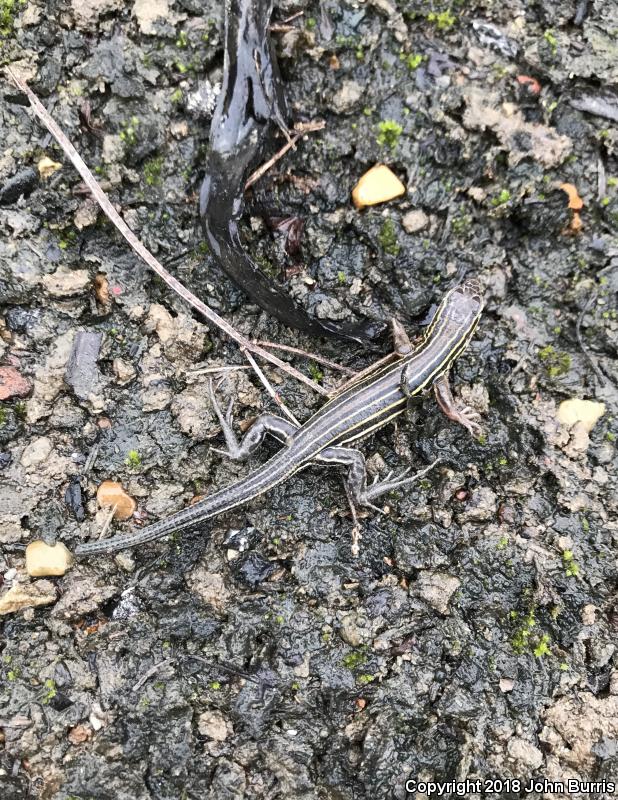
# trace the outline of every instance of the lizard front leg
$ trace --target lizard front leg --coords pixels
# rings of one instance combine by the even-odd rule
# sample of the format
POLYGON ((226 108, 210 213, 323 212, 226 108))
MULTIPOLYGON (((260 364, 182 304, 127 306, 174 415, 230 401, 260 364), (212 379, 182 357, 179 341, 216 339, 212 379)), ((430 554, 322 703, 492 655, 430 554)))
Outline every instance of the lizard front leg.
POLYGON ((481 436, 482 428, 477 420, 481 417, 478 412, 467 406, 462 406, 458 404, 452 394, 448 378, 448 374, 444 374, 434 380, 433 384, 435 396, 439 406, 443 413, 450 419, 462 425, 475 437, 481 436))
POLYGON ((266 434, 270 434, 283 444, 287 444, 288 440, 298 429, 294 424, 276 415, 264 414, 258 417, 240 443, 232 427, 232 416, 233 400, 229 404, 225 415, 220 407, 215 395, 211 381, 209 387, 209 395, 212 406, 221 426, 228 450, 223 450, 211 448, 215 451, 237 461, 244 461, 255 452, 262 442, 266 434))

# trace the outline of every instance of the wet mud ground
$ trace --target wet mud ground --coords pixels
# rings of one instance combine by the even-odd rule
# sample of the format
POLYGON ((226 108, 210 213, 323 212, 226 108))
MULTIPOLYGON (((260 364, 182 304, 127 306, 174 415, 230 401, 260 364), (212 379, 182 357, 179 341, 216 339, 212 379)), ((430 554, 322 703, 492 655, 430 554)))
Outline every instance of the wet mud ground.
MULTIPOLYGON (((35 581, 48 604, 3 616, 0 646, 0 793, 3 798, 124 800, 198 798, 404 798, 406 779, 453 780, 499 778, 600 781, 618 780, 616 393, 618 250, 617 6, 615 2, 317 3, 278 3, 274 20, 305 12, 274 38, 294 120, 326 119, 326 129, 304 140, 249 193, 245 232, 250 251, 314 314, 346 320, 397 318, 415 332, 443 291, 462 273, 478 273, 487 289, 487 307, 473 343, 453 369, 458 394, 483 414, 484 437, 478 442, 443 417, 429 395, 395 429, 387 428, 363 445, 372 474, 444 460, 419 486, 386 498, 387 515, 366 517, 360 556, 350 555, 350 521, 338 471, 309 469, 262 498, 199 529, 128 553, 82 561, 63 577, 35 581), (406 197, 359 213, 350 203, 350 191, 362 172, 381 160, 407 183, 406 197), (606 411, 590 432, 557 424, 558 404, 572 396, 606 403, 606 411), (297 214, 305 220, 301 255, 291 259, 264 219, 297 214), (584 208, 571 210, 562 183, 574 184, 584 208)), ((107 515, 96 508, 96 488, 105 479, 117 479, 137 501, 139 517, 155 520, 226 484, 261 461, 235 466, 210 449, 222 441, 206 397, 207 367, 245 363, 235 346, 197 319, 146 270, 81 190, 78 176, 6 81, 2 85, 0 179, 0 358, 30 382, 30 394, 3 401, 0 413, 0 524, 2 592, 26 578, 22 546, 35 537, 75 544, 99 533, 107 515), (66 370, 79 331, 89 332, 80 369, 66 370), (36 166, 44 155, 63 166, 41 179, 36 166)), ((17 65, 71 138, 139 236, 179 278, 246 334, 308 348, 357 369, 378 355, 358 347, 302 337, 268 319, 222 276, 201 242, 196 209, 214 94, 223 69, 220 4, 187 0, 10 3, 2 1, 2 62, 17 65)), ((243 422, 273 407, 250 370, 233 372, 219 391, 236 400, 236 420, 243 422)), ((317 395, 267 369, 288 405, 302 420, 320 405, 317 395)), ((337 378, 327 370, 299 362, 325 383, 337 378)), ((610 794, 593 788, 580 796, 602 798, 610 794)), ((535 789, 529 797, 568 795, 535 789)), ((522 796, 511 787, 490 796, 522 796)))

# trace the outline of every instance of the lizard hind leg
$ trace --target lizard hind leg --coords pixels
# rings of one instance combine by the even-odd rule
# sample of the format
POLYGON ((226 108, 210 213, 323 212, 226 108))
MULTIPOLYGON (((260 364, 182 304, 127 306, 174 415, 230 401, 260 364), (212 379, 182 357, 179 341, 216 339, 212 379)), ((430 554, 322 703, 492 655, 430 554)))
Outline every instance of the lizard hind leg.
POLYGON ((298 429, 294 424, 276 415, 264 414, 258 417, 240 442, 233 429, 232 424, 233 420, 232 415, 233 402, 232 400, 224 414, 216 398, 212 382, 210 381, 208 390, 211 404, 219 422, 226 442, 227 450, 211 448, 216 452, 226 456, 236 461, 243 461, 250 457, 258 448, 268 433, 285 445, 288 440, 298 429))

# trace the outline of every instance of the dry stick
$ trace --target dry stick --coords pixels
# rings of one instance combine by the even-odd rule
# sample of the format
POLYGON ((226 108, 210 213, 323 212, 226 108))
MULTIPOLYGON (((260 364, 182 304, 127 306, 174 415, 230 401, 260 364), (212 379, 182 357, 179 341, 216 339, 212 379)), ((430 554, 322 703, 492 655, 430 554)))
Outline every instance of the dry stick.
POLYGON ((277 392, 273 388, 264 374, 253 358, 249 351, 243 349, 243 354, 249 361, 257 375, 267 391, 286 415, 296 426, 300 427, 299 421, 295 418, 293 414, 285 405, 277 392))
POLYGON ((29 87, 11 68, 7 67, 7 72, 14 83, 28 98, 35 114, 55 139, 79 173, 102 210, 119 231, 132 248, 144 261, 167 285, 190 305, 200 312, 208 321, 219 328, 246 350, 258 355, 323 396, 328 396, 328 391, 306 376, 267 351, 254 344, 198 298, 167 271, 139 240, 120 216, 74 147, 29 87))
POLYGON ((132 688, 132 691, 135 692, 151 677, 161 670, 174 663, 174 658, 168 658, 154 665, 142 675, 132 688))
POLYGON ((274 164, 284 156, 289 150, 295 146, 296 142, 306 134, 315 131, 322 130, 325 126, 325 121, 319 120, 313 123, 302 123, 295 126, 296 130, 283 147, 270 159, 253 172, 245 184, 245 191, 270 170, 274 164))
POLYGON ((253 340, 258 346, 277 349, 296 354, 326 366, 330 368, 344 373, 350 376, 356 376, 356 371, 338 364, 324 357, 308 352, 296 347, 263 340, 253 340))

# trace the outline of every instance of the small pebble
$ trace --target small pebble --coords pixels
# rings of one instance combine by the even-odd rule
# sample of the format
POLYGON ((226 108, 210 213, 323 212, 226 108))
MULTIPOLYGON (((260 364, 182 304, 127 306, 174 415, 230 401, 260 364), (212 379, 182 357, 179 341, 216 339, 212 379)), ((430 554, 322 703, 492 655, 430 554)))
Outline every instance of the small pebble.
POLYGON ((606 413, 606 407, 604 403, 588 400, 583 400, 575 398, 561 402, 556 415, 558 421, 569 428, 573 427, 576 423, 581 423, 586 431, 589 433, 597 422, 606 413))
POLYGON ((125 492, 120 483, 112 481, 104 481, 99 487, 97 491, 97 501, 101 507, 107 508, 116 506, 114 514, 114 518, 120 520, 127 520, 133 515, 136 509, 136 501, 125 492))
POLYGON ((2 401, 17 397, 23 398, 27 396, 32 388, 30 382, 19 373, 18 370, 11 366, 2 366, 0 369, 0 400, 2 401))
POLYGON ((405 214, 402 219, 402 224, 406 232, 412 234, 420 231, 426 228, 429 223, 429 218, 422 210, 418 209, 416 210, 412 210, 405 214))
POLYGON ((359 180, 352 192, 352 199, 355 207, 359 209, 388 201, 397 197, 404 195, 406 190, 404 185, 386 165, 378 164, 366 172, 359 180))
POLYGON ((56 601, 56 591, 54 585, 49 581, 43 580, 25 584, 14 584, 5 594, 0 597, 0 616, 21 610, 42 605, 48 605, 56 601))
POLYGON ((43 156, 38 162, 37 167, 41 178, 46 179, 52 176, 57 170, 61 169, 62 164, 54 161, 47 156, 43 156))
POLYGON ((31 577, 54 576, 63 576, 73 563, 73 556, 63 543, 58 542, 54 546, 46 544, 44 541, 38 540, 30 543, 27 547, 25 552, 26 566, 26 570, 31 577))

